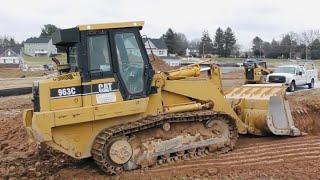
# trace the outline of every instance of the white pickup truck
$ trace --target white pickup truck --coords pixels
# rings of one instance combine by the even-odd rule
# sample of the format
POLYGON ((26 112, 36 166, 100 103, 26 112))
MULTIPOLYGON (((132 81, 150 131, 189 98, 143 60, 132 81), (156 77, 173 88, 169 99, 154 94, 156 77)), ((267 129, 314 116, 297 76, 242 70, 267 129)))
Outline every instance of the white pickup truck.
POLYGON ((287 91, 291 92, 295 92, 296 86, 303 86, 308 85, 309 89, 314 88, 314 83, 318 80, 317 75, 317 70, 314 65, 315 64, 306 64, 304 65, 290 65, 280 66, 273 71, 273 73, 269 74, 266 79, 267 79, 267 82, 272 83, 282 83, 288 86, 288 87, 287 91))

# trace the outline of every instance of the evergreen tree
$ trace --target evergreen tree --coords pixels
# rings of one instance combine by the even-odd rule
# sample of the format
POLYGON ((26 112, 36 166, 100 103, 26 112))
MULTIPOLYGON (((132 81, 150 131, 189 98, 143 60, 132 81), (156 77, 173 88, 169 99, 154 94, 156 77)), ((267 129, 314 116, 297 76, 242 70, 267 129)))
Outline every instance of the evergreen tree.
POLYGON ((168 49, 168 53, 171 54, 175 54, 176 52, 176 35, 174 31, 173 31, 170 27, 167 31, 162 37, 164 39, 164 43, 165 42, 168 49))
POLYGON ((163 38, 165 43, 166 43, 167 49, 168 47, 168 52, 171 54, 185 55, 186 48, 188 47, 188 41, 186 37, 183 33, 178 33, 174 32, 170 27, 165 34, 163 34, 161 38, 163 38))
POLYGON ((200 54, 204 55, 205 54, 209 54, 213 52, 213 46, 212 39, 211 39, 209 34, 208 31, 204 31, 202 35, 201 41, 199 45, 199 50, 200 54))
POLYGON ((235 36, 231 28, 229 27, 225 30, 224 35, 224 55, 225 57, 229 57, 231 54, 234 48, 235 48, 236 40, 235 36))
POLYGON ((224 51, 224 43, 225 45, 224 39, 225 41, 223 30, 219 27, 216 31, 214 43, 214 48, 216 52, 219 56, 223 56, 225 54, 224 51))

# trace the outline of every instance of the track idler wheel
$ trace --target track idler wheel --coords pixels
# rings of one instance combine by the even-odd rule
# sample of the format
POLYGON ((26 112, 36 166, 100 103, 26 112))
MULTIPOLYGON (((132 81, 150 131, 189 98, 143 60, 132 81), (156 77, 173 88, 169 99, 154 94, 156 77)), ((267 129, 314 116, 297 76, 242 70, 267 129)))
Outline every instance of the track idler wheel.
POLYGON ((126 163, 131 159, 133 152, 133 150, 130 144, 127 140, 126 138, 118 138, 108 143, 107 147, 106 152, 108 156, 113 163, 117 165, 122 165, 126 163))

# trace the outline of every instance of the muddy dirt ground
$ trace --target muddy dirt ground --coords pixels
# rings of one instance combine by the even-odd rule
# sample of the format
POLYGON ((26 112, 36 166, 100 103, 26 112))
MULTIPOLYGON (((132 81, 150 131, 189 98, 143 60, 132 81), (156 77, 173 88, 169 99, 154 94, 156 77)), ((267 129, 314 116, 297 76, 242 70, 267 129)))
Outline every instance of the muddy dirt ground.
MULTIPOLYGON (((31 108, 31 95, 27 95, 10 97, 4 97, 0 98, 0 179, 109 179, 192 179, 197 178, 220 179, 320 179, 320 128, 319 118, 320 112, 319 106, 320 94, 320 90, 312 90, 306 92, 293 94, 287 97, 292 106, 293 114, 295 119, 307 134, 301 137, 266 137, 240 136, 235 150, 227 154, 213 155, 197 159, 193 159, 183 162, 178 162, 145 170, 138 170, 131 172, 124 173, 119 176, 107 176, 103 174, 91 159, 81 160, 75 160, 45 147, 40 148, 36 143, 29 139, 23 126, 21 114, 23 109, 27 108, 31 108)), ((229 82, 233 87, 234 83, 241 82, 238 72, 223 75, 224 79, 223 81, 225 89, 230 88, 229 82), (231 80, 226 83, 225 80, 231 80)))

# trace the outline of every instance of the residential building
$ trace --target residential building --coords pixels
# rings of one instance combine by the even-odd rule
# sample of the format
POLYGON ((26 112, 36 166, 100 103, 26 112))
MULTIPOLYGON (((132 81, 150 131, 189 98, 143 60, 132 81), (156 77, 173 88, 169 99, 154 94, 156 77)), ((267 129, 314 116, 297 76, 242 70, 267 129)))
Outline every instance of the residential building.
POLYGON ((182 59, 175 57, 170 57, 163 59, 169 66, 174 67, 181 66, 181 63, 182 59))
POLYGON ((143 38, 143 42, 144 44, 148 54, 150 55, 152 50, 152 52, 153 54, 160 57, 164 57, 168 56, 168 49, 163 39, 159 38, 161 39, 148 38, 148 41, 147 38, 143 38))
POLYGON ((24 62, 22 56, 22 46, 16 45, 18 46, 5 46, 7 47, 0 46, 0 68, 17 68, 22 67, 22 66, 24 62))
POLYGON ((188 48, 186 50, 186 56, 189 57, 199 57, 200 55, 199 50, 198 49, 188 48))
POLYGON ((52 43, 52 38, 50 37, 41 37, 39 38, 29 38, 25 41, 24 46, 24 54, 32 56, 49 56, 53 54, 57 54, 57 48, 52 43))

